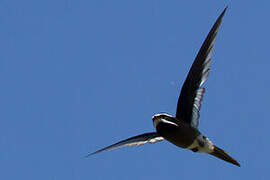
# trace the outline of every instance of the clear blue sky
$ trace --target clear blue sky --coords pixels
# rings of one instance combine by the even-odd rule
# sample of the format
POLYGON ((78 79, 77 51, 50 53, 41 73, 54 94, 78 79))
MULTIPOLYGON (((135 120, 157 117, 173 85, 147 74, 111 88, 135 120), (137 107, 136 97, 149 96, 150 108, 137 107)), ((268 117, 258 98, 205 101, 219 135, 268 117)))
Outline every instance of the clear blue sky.
POLYGON ((1 0, 0 5, 0 119, 0 179, 7 180, 25 179, 30 180, 72 180, 77 179, 84 180, 127 179, 131 180, 228 179, 269 179, 269 130, 270 122, 269 118, 270 66, 269 51, 270 33, 269 17, 270 1, 223 1, 207 0, 203 1, 155 0, 48 0, 44 1, 30 0, 1 0), (154 130, 151 118, 155 113, 162 112, 174 114, 180 89, 197 52, 213 23, 226 5, 230 6, 224 17, 214 47, 210 75, 206 83, 206 91, 202 105, 199 129, 215 143, 226 150, 229 154, 240 162, 241 168, 237 167, 205 154, 195 154, 166 142, 121 149, 96 155, 88 159, 82 158, 87 154, 105 146, 131 136, 154 130))

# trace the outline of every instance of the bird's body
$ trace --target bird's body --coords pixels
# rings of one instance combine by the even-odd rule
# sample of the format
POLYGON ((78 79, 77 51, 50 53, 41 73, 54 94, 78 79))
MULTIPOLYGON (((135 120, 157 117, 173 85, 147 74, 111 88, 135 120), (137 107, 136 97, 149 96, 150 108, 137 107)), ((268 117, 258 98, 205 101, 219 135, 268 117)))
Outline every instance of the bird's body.
POLYGON ((153 122, 157 132, 159 134, 168 141, 179 147, 183 148, 188 149, 194 152, 205 153, 209 153, 213 152, 214 146, 212 142, 207 138, 201 134, 201 133, 198 129, 191 126, 185 122, 181 120, 177 120, 176 118, 164 113, 165 114, 158 114, 152 117, 153 121, 153 122))
POLYGON ((115 149, 121 147, 126 146, 141 145, 147 143, 147 142, 154 143, 158 141, 166 140, 179 147, 191 150, 191 151, 201 153, 206 153, 214 156, 238 166, 241 165, 224 151, 216 146, 198 130, 198 126, 199 112, 203 95, 205 90, 202 86, 206 80, 210 69, 211 55, 213 44, 214 43, 219 26, 227 8, 227 6, 218 18, 208 34, 195 59, 184 83, 178 100, 177 108, 175 117, 164 113, 157 114, 152 117, 153 122, 156 132, 145 133, 140 135, 129 138, 104 148, 88 155, 88 156, 107 150, 115 149))
POLYGON ((175 145, 182 148, 188 148, 193 142, 200 134, 199 130, 191 126, 183 121, 176 120, 176 118, 164 113, 165 114, 158 114, 152 117, 154 126, 156 129, 157 133, 161 135, 164 138, 175 145))

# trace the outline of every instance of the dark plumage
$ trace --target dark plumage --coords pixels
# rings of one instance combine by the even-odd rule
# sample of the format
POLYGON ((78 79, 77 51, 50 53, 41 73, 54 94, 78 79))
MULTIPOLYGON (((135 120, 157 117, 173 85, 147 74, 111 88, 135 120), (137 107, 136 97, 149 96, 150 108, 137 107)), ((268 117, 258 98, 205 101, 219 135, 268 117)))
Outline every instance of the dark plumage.
POLYGON ((202 86, 206 80, 210 70, 211 54, 214 42, 222 19, 226 11, 227 6, 220 15, 211 29, 201 47, 191 67, 187 77, 184 83, 179 96, 176 112, 176 116, 174 117, 165 113, 156 114, 152 118, 156 132, 146 133, 132 137, 109 146, 88 155, 88 156, 107 150, 109 150, 125 146, 141 145, 148 142, 153 143, 166 139, 168 141, 179 147, 188 149, 194 152, 203 153, 207 153, 237 166, 241 165, 224 151, 216 146, 206 137, 202 135, 198 129, 198 122, 201 103, 205 89, 202 86))

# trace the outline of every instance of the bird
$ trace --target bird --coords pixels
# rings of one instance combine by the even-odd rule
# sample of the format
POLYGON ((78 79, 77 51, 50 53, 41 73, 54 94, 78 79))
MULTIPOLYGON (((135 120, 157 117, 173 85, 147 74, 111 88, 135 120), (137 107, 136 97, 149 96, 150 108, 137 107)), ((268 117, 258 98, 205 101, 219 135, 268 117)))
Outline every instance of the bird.
POLYGON ((156 130, 157 131, 142 134, 128 138, 89 154, 85 157, 88 157, 101 152, 115 149, 126 146, 137 146, 149 143, 153 143, 165 140, 181 148, 187 149, 197 153, 204 153, 209 154, 227 162, 240 167, 240 164, 223 150, 215 145, 205 136, 198 130, 199 120, 201 104, 205 90, 203 86, 209 74, 212 50, 215 39, 223 17, 228 7, 226 6, 215 22, 203 43, 198 52, 181 89, 177 104, 175 117, 166 113, 161 113, 155 114, 152 118, 153 124, 156 130))

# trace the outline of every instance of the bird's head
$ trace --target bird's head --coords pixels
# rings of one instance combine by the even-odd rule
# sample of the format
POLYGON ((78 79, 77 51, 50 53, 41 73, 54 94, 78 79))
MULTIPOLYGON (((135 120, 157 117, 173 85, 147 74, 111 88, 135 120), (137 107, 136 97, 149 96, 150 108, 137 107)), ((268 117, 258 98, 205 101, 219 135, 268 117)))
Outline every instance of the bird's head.
POLYGON ((152 116, 152 119, 155 129, 160 122, 171 124, 176 125, 178 124, 174 123, 174 118, 170 115, 166 113, 157 113, 159 114, 154 114, 156 115, 152 116))

